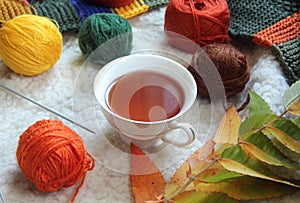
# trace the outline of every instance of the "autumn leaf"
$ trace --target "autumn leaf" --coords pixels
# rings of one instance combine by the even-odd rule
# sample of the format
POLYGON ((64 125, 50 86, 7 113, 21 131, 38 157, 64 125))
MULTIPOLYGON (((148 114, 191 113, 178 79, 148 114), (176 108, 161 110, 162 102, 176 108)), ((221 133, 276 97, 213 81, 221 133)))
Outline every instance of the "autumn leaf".
POLYGON ((211 154, 213 153, 214 143, 211 139, 209 141, 193 153, 176 171, 167 185, 165 189, 165 198, 169 198, 175 195, 175 197, 179 190, 179 192, 184 192, 180 191, 183 186, 184 188, 185 186, 184 191, 187 191, 192 190, 193 186, 193 181, 188 176, 192 175, 192 171, 195 171, 199 169, 201 170, 206 167, 210 165, 212 161, 211 158, 211 154))
MULTIPOLYGON (((219 162, 215 162, 215 163, 205 170, 204 170, 196 176, 192 170, 192 176, 196 179, 203 182, 211 182, 213 183, 220 182, 243 176, 242 174, 230 171, 224 168, 219 162)), ((204 169, 202 168, 198 168, 198 170, 204 169)))
MULTIPOLYGON (((250 107, 250 116, 243 122, 234 106, 228 109, 220 122, 217 130, 215 136, 193 154, 180 166, 166 186, 164 196, 159 196, 163 201, 172 202, 190 203, 199 202, 238 202, 234 199, 241 200, 247 200, 269 198, 276 197, 289 194, 300 189, 298 182, 286 179, 275 174, 270 169, 270 165, 280 166, 282 169, 291 170, 296 170, 300 169, 299 157, 300 149, 300 119, 289 120, 282 117, 286 112, 278 116, 274 114, 267 103, 255 92, 249 91, 249 95, 251 100, 250 107), (288 156, 284 152, 289 150, 295 159, 288 156)), ((299 116, 299 106, 298 101, 300 97, 300 92, 295 86, 290 90, 285 99, 289 104, 287 111, 294 115, 299 116)))
POLYGON ((231 144, 236 144, 238 141, 238 131, 242 121, 235 107, 233 106, 231 106, 226 112, 224 116, 222 118, 220 122, 217 130, 213 139, 216 144, 222 144, 226 143, 231 144))
POLYGON ((300 128, 291 121, 285 118, 280 118, 272 123, 272 125, 268 125, 263 131, 264 133, 268 135, 272 135, 274 137, 279 141, 285 146, 291 150, 297 152, 295 153, 300 153, 300 128))
POLYGON ((248 93, 250 96, 250 117, 254 115, 261 114, 273 114, 269 106, 263 98, 256 93, 252 91, 248 91, 248 93))
POLYGON ((271 165, 282 166, 286 167, 287 168, 300 170, 300 163, 295 162, 289 159, 280 152, 277 147, 274 146, 269 138, 266 137, 263 133, 259 132, 254 134, 253 134, 247 138, 244 142, 240 143, 240 145, 245 151, 249 152, 253 155, 259 160, 271 165))
POLYGON ((186 203, 202 203, 200 202, 207 203, 214 203, 218 202, 225 203, 238 203, 238 201, 231 198, 227 195, 223 193, 214 193, 216 192, 210 193, 206 192, 192 191, 186 191, 177 196, 174 199, 175 202, 186 203))
POLYGON ((240 140, 244 140, 248 138, 247 137, 255 133, 260 130, 264 126, 272 121, 277 118, 277 115, 273 114, 258 114, 251 116, 241 123, 239 130, 239 136, 240 140))
POLYGON ((136 203, 143 203, 146 201, 151 201, 160 200, 163 196, 164 189, 166 185, 166 181, 161 173, 155 165, 143 151, 135 145, 131 144, 131 168, 130 179, 133 195, 136 203))
POLYGON ((246 175, 258 178, 260 178, 273 181, 282 183, 296 187, 300 188, 300 186, 294 184, 277 176, 268 169, 265 164, 257 159, 252 155, 250 153, 246 153, 240 146, 233 146, 231 147, 226 149, 222 154, 221 158, 218 160, 221 165, 228 170, 246 175))
POLYGON ((205 183, 199 180, 195 180, 194 184, 197 191, 207 192, 211 192, 226 193, 228 196, 237 200, 251 200, 269 198, 277 197, 290 194, 298 190, 297 188, 287 185, 281 183, 277 183, 272 181, 256 178, 249 176, 243 176, 226 181, 215 183, 205 183))
POLYGON ((297 81, 288 88, 285 92, 283 98, 286 109, 289 109, 292 105, 298 101, 299 101, 300 97, 300 80, 297 81))
POLYGON ((278 148, 282 154, 283 154, 290 159, 296 162, 299 162, 300 164, 300 154, 293 151, 287 148, 280 142, 277 139, 273 138, 275 139, 271 139, 272 144, 278 148))
POLYGON ((298 101, 292 104, 287 110, 289 113, 295 116, 300 116, 300 100, 298 100, 298 101))

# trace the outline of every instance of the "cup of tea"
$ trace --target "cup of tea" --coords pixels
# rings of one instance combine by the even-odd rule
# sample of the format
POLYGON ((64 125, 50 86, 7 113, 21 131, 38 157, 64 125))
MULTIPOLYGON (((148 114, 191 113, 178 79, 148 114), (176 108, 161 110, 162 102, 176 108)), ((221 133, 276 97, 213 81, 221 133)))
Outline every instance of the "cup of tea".
POLYGON ((182 121, 182 117, 192 106, 195 101, 197 93, 197 88, 196 83, 193 77, 187 69, 179 63, 171 59, 162 56, 151 54, 134 54, 116 59, 105 65, 97 74, 94 81, 94 93, 97 100, 105 117, 112 126, 119 134, 123 141, 127 143, 132 143, 142 148, 147 148, 163 142, 169 143, 179 147, 187 146, 193 142, 195 138, 195 131, 191 125, 182 121), (172 136, 176 131, 180 137, 172 136))

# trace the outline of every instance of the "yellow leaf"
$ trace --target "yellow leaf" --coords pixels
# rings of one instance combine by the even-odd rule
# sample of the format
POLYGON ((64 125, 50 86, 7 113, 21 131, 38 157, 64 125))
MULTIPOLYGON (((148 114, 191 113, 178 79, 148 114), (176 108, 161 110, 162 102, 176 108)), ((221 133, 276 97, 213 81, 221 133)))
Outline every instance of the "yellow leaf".
POLYGON ((264 174, 254 170, 236 161, 228 159, 220 159, 218 160, 221 165, 228 170, 247 175, 254 177, 260 178, 277 182, 282 183, 293 186, 299 188, 300 188, 300 186, 298 185, 296 185, 288 181, 280 179, 280 178, 274 175, 269 174, 267 175, 264 174))
POLYGON ((300 116, 300 100, 298 100, 298 101, 291 105, 287 110, 289 113, 295 116, 300 116))
POLYGON ((214 193, 203 192, 194 190, 192 191, 188 191, 181 193, 177 196, 174 198, 174 202, 179 203, 217 203, 215 202, 220 203, 218 202, 225 203, 237 203, 238 201, 231 198, 227 195, 223 193, 218 193, 212 192, 214 193))
POLYGON ((184 191, 188 191, 192 189, 194 186, 193 187, 193 182, 190 180, 188 176, 190 175, 200 167, 200 169, 209 165, 210 165, 210 159, 213 154, 214 143, 211 139, 209 141, 193 153, 177 170, 169 182, 166 186, 165 191, 165 197, 168 198, 170 197, 178 191, 184 185, 188 183, 186 182, 190 182, 190 184, 186 187, 184 191))
POLYGON ((295 152, 300 153, 300 142, 299 142, 289 135, 282 130, 279 129, 271 126, 267 126, 264 131, 266 131, 266 134, 270 134, 280 141, 282 144, 291 150, 295 152))
POLYGON ((222 143, 237 144, 238 140, 238 131, 242 121, 235 107, 233 106, 231 106, 226 112, 226 113, 222 118, 220 122, 217 130, 213 140, 216 144, 222 143))
POLYGON ((254 145, 250 143, 246 142, 243 142, 239 144, 243 149, 251 153, 257 158, 262 161, 266 162, 266 163, 279 166, 283 166, 282 162, 275 158, 270 155, 269 155, 254 145))
POLYGON ((298 190, 297 188, 287 185, 281 183, 277 183, 272 181, 248 176, 243 176, 226 181, 215 183, 206 183, 201 181, 195 180, 195 187, 198 191, 207 192, 217 192, 226 193, 230 197, 239 200, 251 200, 258 199, 271 198, 280 196, 290 194, 298 190))

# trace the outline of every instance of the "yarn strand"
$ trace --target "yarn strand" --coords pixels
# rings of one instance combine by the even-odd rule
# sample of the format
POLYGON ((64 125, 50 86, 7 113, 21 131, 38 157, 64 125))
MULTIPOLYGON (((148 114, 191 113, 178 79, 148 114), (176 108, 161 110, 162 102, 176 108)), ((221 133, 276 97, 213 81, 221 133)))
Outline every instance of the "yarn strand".
MULTIPOLYGON (((76 189, 71 200, 71 203, 74 203, 75 200, 79 192, 79 191, 82 187, 84 183, 86 176, 86 172, 85 172, 82 178, 80 183, 76 189)), ((91 166, 86 170, 88 171, 93 170, 93 169, 95 165, 94 159, 91 154, 87 153, 87 155, 89 158, 91 163, 89 165, 91 166)))

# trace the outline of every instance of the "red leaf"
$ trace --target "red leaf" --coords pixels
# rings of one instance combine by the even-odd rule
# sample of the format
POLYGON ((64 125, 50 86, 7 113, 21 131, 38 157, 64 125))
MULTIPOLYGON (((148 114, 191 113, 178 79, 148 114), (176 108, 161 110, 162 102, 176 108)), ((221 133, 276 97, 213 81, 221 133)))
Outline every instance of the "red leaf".
POLYGON ((131 168, 130 179, 133 195, 136 203, 143 203, 147 201, 152 201, 161 200, 163 196, 164 189, 166 185, 166 182, 163 176, 159 170, 156 166, 144 152, 138 147, 132 144, 131 145, 131 168))

